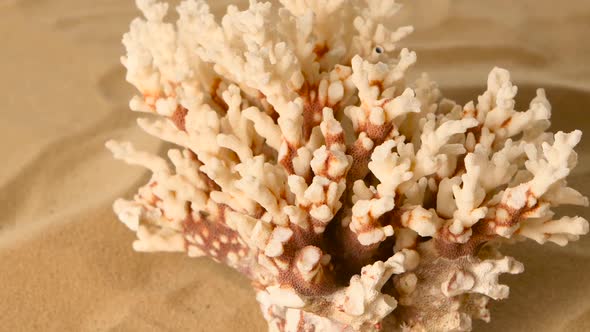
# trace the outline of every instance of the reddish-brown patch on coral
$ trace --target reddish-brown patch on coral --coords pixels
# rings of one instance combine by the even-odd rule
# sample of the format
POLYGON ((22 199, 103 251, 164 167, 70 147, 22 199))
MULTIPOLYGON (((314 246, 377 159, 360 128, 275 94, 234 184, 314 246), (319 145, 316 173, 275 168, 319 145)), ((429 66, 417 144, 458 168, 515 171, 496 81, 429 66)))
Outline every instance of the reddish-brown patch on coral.
POLYGON ((218 95, 218 91, 222 82, 222 80, 221 79, 217 77, 213 82, 210 89, 210 95, 213 102, 213 103, 219 107, 219 109, 225 112, 228 108, 228 106, 224 100, 223 99, 223 98, 218 95))
MULTIPOLYGON (((500 227, 510 228, 518 224, 521 220, 529 218, 529 214, 534 214, 537 210, 543 208, 538 202, 530 207, 526 206, 519 209, 512 208, 505 204, 499 204, 493 207, 498 211, 503 210, 507 217, 501 220, 498 218, 489 218, 481 220, 471 228, 472 234, 466 243, 460 243, 450 240, 458 236, 451 233, 447 227, 442 227, 435 239, 435 246, 440 255, 447 258, 452 259, 463 256, 475 256, 481 247, 487 242, 498 237, 496 230, 500 227)), ((527 198, 527 202, 535 198, 532 192, 529 189, 525 194, 527 198)))
POLYGON ((509 217, 507 221, 502 221, 495 219, 490 220, 486 220, 487 222, 492 223, 492 222, 497 226, 510 227, 514 225, 520 221, 521 219, 522 214, 524 213, 525 209, 515 209, 510 207, 505 204, 500 204, 496 206, 496 211, 501 210, 499 209, 505 210, 509 217))
POLYGON ((435 237, 434 242, 435 247, 440 256, 450 259, 455 259, 464 256, 476 256, 483 245, 498 236, 488 227, 490 226, 485 223, 481 222, 476 224, 472 227, 472 234, 468 241, 464 243, 459 243, 447 240, 451 238, 456 237, 456 235, 452 234, 447 227, 443 227, 435 237))
POLYGON ((271 117, 274 122, 274 123, 278 123, 278 119, 279 115, 274 108, 268 101, 266 95, 260 91, 258 91, 258 98, 254 103, 254 104, 259 103, 264 112, 271 117))
MULTIPOLYGON (((347 285, 352 276, 359 273, 362 267, 380 260, 386 260, 392 255, 395 242, 394 237, 390 237, 379 243, 368 245, 362 245, 358 240, 358 234, 354 233, 348 226, 342 226, 341 219, 344 212, 339 212, 328 225, 324 233, 323 250, 331 255, 336 278, 336 282, 340 285, 347 285)), ((390 211, 382 216, 376 221, 376 225, 383 226, 390 224, 394 214, 390 211)))
POLYGON ((167 98, 171 97, 175 98, 177 95, 175 90, 178 85, 179 84, 175 82, 168 81, 163 85, 167 85, 170 89, 170 93, 165 93, 161 90, 153 91, 141 91, 144 100, 146 104, 151 110, 151 111, 155 112, 156 107, 155 106, 157 101, 162 98, 167 98))
POLYGON ((472 133, 474 136, 476 144, 480 142, 482 130, 483 128, 483 124, 480 123, 478 126, 472 127, 467 129, 465 133, 465 135, 469 135, 467 134, 472 133))
POLYGON ((287 151, 285 155, 279 160, 279 163, 283 166, 287 173, 288 174, 295 174, 295 171, 293 165, 293 159, 296 157, 297 153, 297 149, 294 147, 288 142, 287 143, 287 151))
POLYGON ((479 110, 475 107, 472 109, 466 109, 464 106, 461 112, 461 118, 473 118, 477 119, 477 118, 479 114, 479 110))
POLYGON ((304 296, 317 297, 333 293, 338 288, 334 282, 334 272, 328 267, 319 267, 321 269, 315 277, 309 281, 304 280, 295 265, 295 259, 293 263, 289 265, 288 269, 281 271, 278 278, 279 284, 291 286, 297 293, 304 296))
POLYGON ((185 108, 179 105, 174 112, 170 118, 177 128, 182 131, 186 131, 185 122, 185 118, 188 113, 188 109, 185 108))
POLYGON ((301 311, 299 313, 299 321, 297 327, 297 332, 305 332, 304 328, 305 324, 304 317, 304 313, 305 312, 301 311))
MULTIPOLYGON (((156 207, 158 202, 162 201, 162 199, 150 191, 150 195, 152 196, 147 197, 141 194, 136 195, 138 196, 145 200, 151 205, 155 207, 156 207)), ((153 181, 147 185, 151 188, 154 188, 158 183, 157 181, 153 181)))
POLYGON ((303 136, 306 142, 308 141, 311 135, 312 129, 320 124, 322 119, 322 110, 326 105, 321 103, 315 98, 312 100, 307 100, 304 105, 303 116, 304 120, 303 131, 303 136))
POLYGON ((496 211, 503 210, 507 212, 505 213, 509 216, 506 221, 502 221, 497 218, 493 219, 487 219, 484 221, 495 226, 493 227, 512 227, 521 221, 521 220, 529 218, 531 214, 533 214, 543 207, 538 201, 530 189, 525 193, 526 200, 524 200, 528 203, 534 200, 535 204, 531 206, 525 206, 519 209, 512 208, 506 204, 501 203, 495 206, 496 211))
POLYGON ((352 164, 348 172, 347 177, 347 186, 351 186, 356 180, 364 178, 368 172, 368 165, 372 151, 372 149, 366 150, 362 142, 358 139, 353 145, 348 147, 347 154, 352 156, 353 160, 352 164))
POLYGON ((324 107, 329 107, 334 106, 327 103, 321 102, 318 95, 318 88, 317 84, 312 85, 306 80, 302 86, 297 92, 304 101, 303 108, 303 137, 306 142, 308 141, 311 135, 312 129, 320 124, 323 118, 322 113, 324 107))
POLYGON ((382 125, 376 125, 368 123, 359 126, 356 132, 365 132, 367 136, 373 141, 373 148, 367 150, 360 139, 357 139, 354 144, 348 147, 347 153, 353 157, 353 162, 347 175, 347 185, 350 186, 358 179, 362 179, 369 173, 368 164, 374 147, 382 144, 394 129, 392 122, 387 122, 382 125))
POLYGON ((316 44, 313 50, 313 51, 316 55, 316 60, 321 60, 325 54, 329 51, 329 47, 328 47, 326 42, 320 44, 316 44))
MULTIPOLYGON (((481 134, 483 126, 483 124, 479 124, 477 127, 468 128, 465 133, 466 138, 469 133, 470 133, 474 135, 475 140, 475 144, 479 143, 481 139, 481 134)), ((455 171, 452 177, 459 175, 465 172, 466 171, 465 164, 465 160, 464 155, 458 155, 457 164, 455 168, 455 171)), ((470 151, 466 146, 467 153, 472 152, 474 151, 470 151)))
POLYGON ((162 93, 159 89, 158 91, 142 91, 142 95, 144 100, 148 106, 153 110, 151 111, 155 111, 155 104, 158 99, 162 97, 162 93))
POLYGON ((219 261, 235 267, 241 261, 239 264, 245 264, 244 257, 248 255, 250 249, 239 237, 238 233, 227 226, 225 222, 225 206, 220 205, 218 213, 220 217, 216 220, 210 220, 209 215, 202 211, 198 211, 195 219, 191 210, 185 219, 181 223, 185 240, 185 247, 192 246, 196 247, 209 256, 219 261), (229 255, 235 255, 234 260, 228 258, 229 255))
MULTIPOLYGON (((344 173, 344 176, 333 176, 328 173, 328 171, 330 168, 332 163, 334 163, 339 162, 337 158, 332 152, 328 152, 328 156, 327 157, 324 161, 322 169, 316 172, 315 175, 323 176, 333 182, 339 182, 345 175, 344 173)), ((327 193, 329 186, 323 186, 324 194, 328 194, 327 193)))
POLYGON ((375 125, 369 122, 368 121, 365 125, 360 127, 359 130, 366 133, 369 138, 375 142, 375 146, 382 144, 393 129, 393 123, 387 122, 382 125, 375 125))
POLYGON ((345 144, 345 139, 344 134, 343 132, 336 135, 333 135, 329 134, 325 136, 325 140, 327 148, 329 149, 333 146, 338 145, 345 144))
POLYGON ((369 81, 369 86, 374 86, 378 87, 379 91, 383 91, 384 90, 383 81, 381 80, 373 80, 369 81))
POLYGON ((298 293, 307 296, 319 296, 331 293, 337 288, 333 281, 334 280, 333 271, 330 264, 319 268, 321 274, 309 281, 304 280, 300 274, 296 266, 297 257, 301 249, 307 246, 316 246, 324 253, 322 242, 322 235, 315 233, 311 227, 304 229, 298 226, 292 224, 290 227, 293 232, 292 237, 283 246, 283 253, 278 259, 284 262, 288 262, 289 266, 287 269, 281 271, 278 278, 280 284, 292 286, 298 293))
POLYGON ((273 321, 277 323, 278 332, 279 331, 284 331, 286 326, 286 320, 283 316, 275 314, 275 310, 272 309, 276 305, 272 305, 268 307, 267 314, 268 316, 273 318, 273 321))

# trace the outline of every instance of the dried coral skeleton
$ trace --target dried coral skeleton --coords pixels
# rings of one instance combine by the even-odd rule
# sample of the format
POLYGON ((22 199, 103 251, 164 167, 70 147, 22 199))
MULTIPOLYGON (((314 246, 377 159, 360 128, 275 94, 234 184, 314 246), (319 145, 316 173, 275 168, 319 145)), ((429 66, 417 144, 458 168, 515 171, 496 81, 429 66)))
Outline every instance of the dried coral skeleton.
POLYGON ((496 67, 489 75, 487 89, 477 100, 462 107, 442 97, 437 85, 426 76, 408 84, 404 74, 416 62, 416 54, 405 49, 396 53, 395 44, 412 31, 411 27, 392 28, 393 16, 401 7, 392 0, 281 0, 279 5, 252 1, 245 11, 231 5, 219 23, 204 0, 186 0, 179 5, 176 25, 164 21, 169 5, 151 0, 136 1, 145 17, 134 20, 123 41, 128 53, 122 60, 128 71, 127 78, 143 94, 130 100, 131 110, 160 115, 159 119, 141 119, 137 122, 146 132, 181 147, 168 152, 169 161, 134 149, 130 143, 107 142, 115 157, 149 168, 154 175, 132 200, 117 200, 113 206, 121 221, 138 234, 132 248, 139 251, 180 251, 193 257, 206 256, 231 266, 251 279, 270 331, 469 331, 472 317, 489 321, 488 300, 508 297, 508 287, 497 282, 500 273, 521 273, 523 264, 500 254, 494 245, 506 239, 530 239, 564 245, 588 232, 588 222, 580 217, 553 219, 552 207, 564 204, 588 205, 588 200, 566 184, 566 177, 577 162, 574 148, 582 136, 579 132, 549 134, 550 105, 541 89, 526 111, 515 111, 516 86, 512 85, 508 71, 496 67))

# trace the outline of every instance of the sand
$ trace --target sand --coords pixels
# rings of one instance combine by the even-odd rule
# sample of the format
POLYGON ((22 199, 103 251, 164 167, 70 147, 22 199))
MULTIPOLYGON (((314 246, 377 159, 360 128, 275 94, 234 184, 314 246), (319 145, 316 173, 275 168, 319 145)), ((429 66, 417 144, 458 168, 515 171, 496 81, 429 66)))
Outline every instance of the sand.
MULTIPOLYGON (((146 171, 114 161, 102 145, 109 138, 131 140, 149 151, 160 151, 164 146, 135 127, 134 115, 126 107, 134 91, 124 80, 124 70, 118 60, 123 51, 119 39, 136 13, 132 0, 0 0, 0 87, 3 92, 0 101, 0 210, 0 331, 262 331, 266 330, 247 280, 231 270, 206 259, 192 259, 176 254, 144 254, 131 251, 132 234, 114 218, 110 205, 116 197, 130 195, 147 177, 146 171)), ((418 31, 404 44, 418 51, 419 61, 416 72, 427 71, 440 83, 445 93, 465 103, 481 92, 488 72, 495 64, 511 69, 521 94, 518 105, 525 106, 537 86, 545 87, 553 106, 554 130, 583 129, 587 134, 579 149, 580 164, 571 177, 575 187, 590 196, 590 124, 587 113, 590 108, 590 1, 499 1, 414 1, 400 21, 414 21, 418 31)), ((527 243, 504 250, 525 263, 525 274, 503 278, 511 287, 510 299, 493 305, 491 324, 478 323, 475 331, 590 331, 590 285, 583 280, 590 272, 590 235, 565 248, 527 243)), ((568 213, 590 217, 589 210, 565 208, 568 213)))

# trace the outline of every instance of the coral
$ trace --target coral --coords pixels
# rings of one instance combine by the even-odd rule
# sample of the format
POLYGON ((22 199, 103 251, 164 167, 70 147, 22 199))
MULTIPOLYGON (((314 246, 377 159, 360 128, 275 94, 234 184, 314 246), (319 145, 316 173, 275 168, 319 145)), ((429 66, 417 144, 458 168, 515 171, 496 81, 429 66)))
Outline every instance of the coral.
POLYGON ((279 5, 251 0, 247 9, 230 6, 219 22, 203 0, 186 0, 179 5, 176 24, 164 21, 169 5, 151 0, 136 1, 145 18, 135 19, 123 40, 128 54, 121 59, 127 70, 127 80, 142 93, 130 101, 131 110, 158 115, 137 121, 145 131, 180 148, 168 150, 168 160, 135 150, 131 144, 111 141, 106 144, 118 159, 150 169, 153 175, 132 200, 117 200, 113 207, 122 222, 138 234, 132 248, 138 251, 179 251, 193 257, 206 256, 235 268, 251 280, 270 331, 470 331, 472 318, 490 320, 487 302, 508 297, 508 287, 497 282, 501 273, 522 273, 524 265, 498 252, 499 243, 528 238, 540 243, 550 241, 562 246, 588 232, 588 222, 579 216, 554 219, 553 207, 564 204, 588 205, 588 199, 567 185, 566 178, 577 162, 574 148, 581 138, 580 131, 548 133, 551 108, 543 90, 538 90, 527 111, 515 111, 516 89, 507 70, 494 67, 488 78, 487 89, 476 101, 461 106, 443 97, 436 84, 425 75, 413 82, 406 82, 406 72, 416 61, 416 54, 406 49, 397 52, 395 43, 413 31, 411 27, 395 28, 395 13, 402 7, 393 0, 281 0, 279 5))

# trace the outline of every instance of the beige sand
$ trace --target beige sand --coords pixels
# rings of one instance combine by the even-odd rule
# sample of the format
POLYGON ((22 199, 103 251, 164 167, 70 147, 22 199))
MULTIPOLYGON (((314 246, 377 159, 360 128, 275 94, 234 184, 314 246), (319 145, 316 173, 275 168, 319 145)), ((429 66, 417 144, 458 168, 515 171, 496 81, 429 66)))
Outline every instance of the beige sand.
MULTIPOLYGON (((0 331, 264 331, 265 327, 247 281, 232 271, 205 259, 190 259, 181 255, 136 253, 131 250, 132 234, 116 220, 110 206, 115 197, 131 193, 146 177, 145 171, 113 161, 102 145, 109 138, 129 139, 149 150, 158 151, 163 146, 134 127, 134 115, 127 111, 127 102, 133 91, 124 81, 124 71, 117 61, 123 50, 119 39, 136 13, 130 0, 0 0, 0 115, 0 149, 2 163, 0 173, 0 331)), ((429 71, 449 95, 463 102, 475 97, 483 85, 489 68, 497 64, 511 69, 523 95, 519 104, 525 106, 536 86, 546 87, 554 108, 554 128, 565 129, 582 128, 587 136, 579 150, 581 163, 572 176, 575 187, 590 195, 590 124, 587 113, 590 109, 590 2, 583 0, 559 1, 542 0, 512 1, 431 0, 414 2, 413 6, 422 11, 407 10, 404 20, 416 20, 418 32, 406 43, 419 52, 419 71, 429 71)), ((476 331, 590 331, 590 285, 583 280, 590 272, 590 236, 566 248, 530 243, 506 250, 525 263, 525 274, 504 279, 512 286, 511 299, 494 305, 492 324, 478 323, 476 331)), ((590 216, 590 212, 580 209, 570 212, 590 216)))

